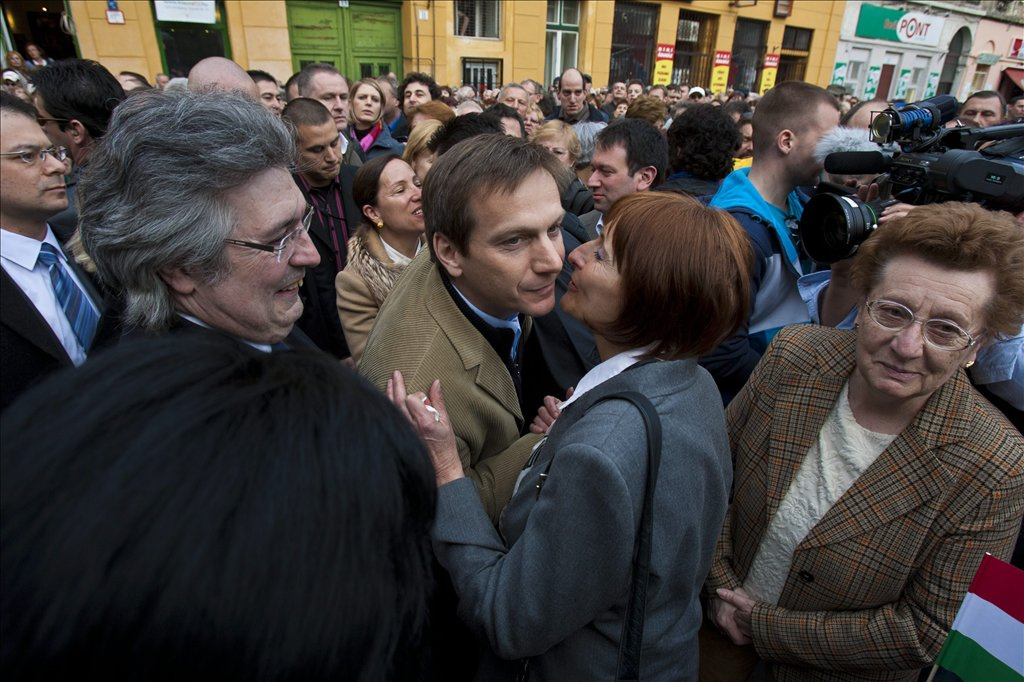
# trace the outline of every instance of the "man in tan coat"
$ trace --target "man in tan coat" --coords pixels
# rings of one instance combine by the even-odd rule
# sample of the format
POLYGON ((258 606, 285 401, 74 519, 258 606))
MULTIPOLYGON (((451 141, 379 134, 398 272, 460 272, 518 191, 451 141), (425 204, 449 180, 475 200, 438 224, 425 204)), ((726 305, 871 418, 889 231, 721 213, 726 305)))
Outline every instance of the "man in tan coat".
POLYGON ((359 372, 383 390, 391 381, 404 382, 407 392, 428 391, 434 380, 440 379, 465 473, 475 482, 487 512, 495 520, 511 495, 518 474, 538 436, 521 436, 535 406, 524 405, 524 382, 531 381, 530 365, 537 357, 523 357, 532 324, 531 317, 551 312, 555 302, 555 284, 564 256, 560 225, 562 219, 557 162, 549 154, 518 139, 495 134, 479 136, 458 145, 437 161, 427 178, 422 197, 429 251, 417 255, 383 305, 359 365, 359 372))

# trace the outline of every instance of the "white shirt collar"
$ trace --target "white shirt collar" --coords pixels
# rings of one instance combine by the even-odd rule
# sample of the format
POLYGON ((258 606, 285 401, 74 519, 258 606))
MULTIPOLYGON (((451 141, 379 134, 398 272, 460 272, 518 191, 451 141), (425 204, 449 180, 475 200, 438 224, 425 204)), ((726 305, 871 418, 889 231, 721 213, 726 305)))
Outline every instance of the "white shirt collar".
MULTIPOLYGON (((401 265, 408 265, 411 261, 411 259, 392 247, 383 238, 379 238, 387 255, 394 264, 401 265)), ((419 253, 423 245, 422 241, 417 243, 416 254, 419 253)))
POLYGON ((0 238, 0 252, 4 258, 30 271, 34 270, 43 243, 47 243, 54 247, 62 263, 67 263, 66 256, 51 229, 47 224, 45 237, 42 241, 6 230, 2 230, 2 238, 0 238))
POLYGON ((589 391, 624 371, 639 361, 642 354, 648 351, 650 347, 646 347, 622 352, 595 366, 582 377, 574 390, 573 395, 561 403, 560 409, 563 409, 589 391))

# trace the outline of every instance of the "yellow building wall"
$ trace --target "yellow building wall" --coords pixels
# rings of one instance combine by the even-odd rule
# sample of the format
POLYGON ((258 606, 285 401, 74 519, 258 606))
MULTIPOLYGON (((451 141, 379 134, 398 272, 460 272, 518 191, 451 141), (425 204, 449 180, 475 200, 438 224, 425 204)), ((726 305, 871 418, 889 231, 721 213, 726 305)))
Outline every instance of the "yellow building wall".
POLYGON ((247 69, 258 69, 266 71, 283 83, 292 75, 292 62, 287 23, 287 12, 284 0, 225 0, 226 21, 233 60, 247 69))
MULTIPOLYGON (((142 0, 119 0, 118 7, 124 14, 126 24, 108 24, 106 18, 107 6, 105 0, 68 0, 75 25, 80 57, 98 61, 114 74, 126 70, 138 72, 152 80, 156 74, 163 71, 151 4, 142 0)), ((247 69, 264 69, 284 82, 291 74, 291 57, 284 0, 224 0, 225 20, 232 59, 247 69)))
POLYGON ((403 3, 402 18, 404 72, 420 71, 431 74, 438 83, 458 87, 462 82, 462 58, 475 58, 502 61, 502 78, 504 82, 519 81, 528 78, 538 79, 543 75, 545 51, 546 0, 517 0, 501 4, 500 38, 495 39, 455 36, 454 25, 455 8, 453 0, 412 0, 403 3))
MULTIPOLYGON (((719 21, 714 50, 731 52, 735 35, 736 19, 743 18, 770 22, 767 43, 767 54, 780 54, 785 26, 812 29, 814 33, 808 58, 805 81, 825 87, 830 83, 845 4, 844 0, 822 0, 794 2, 791 15, 787 18, 773 17, 774 2, 766 1, 747 7, 733 7, 725 0, 695 0, 691 2, 661 1, 656 43, 675 45, 677 25, 680 10, 719 15, 719 21)), ((609 34, 608 51, 605 61, 610 59, 610 38, 609 34)))
MULTIPOLYGON (((508 0, 502 3, 501 36, 498 40, 454 36, 454 0, 406 0, 402 6, 403 72, 422 71, 433 75, 439 83, 455 86, 462 84, 461 58, 502 59, 504 81, 544 80, 547 0, 508 0)), ((825 87, 830 81, 844 5, 842 0, 795 1, 791 17, 785 19, 772 17, 774 2, 764 1, 750 7, 732 8, 727 0, 661 1, 658 26, 651 43, 652 54, 658 42, 674 45, 679 11, 686 10, 720 15, 715 50, 731 51, 737 17, 769 21, 768 54, 779 54, 785 25, 815 30, 804 79, 825 87)), ((114 73, 128 69, 151 77, 163 70, 150 2, 142 0, 121 0, 119 4, 126 21, 125 25, 107 24, 105 0, 67 0, 76 26, 80 56, 98 61, 114 73)), ((283 82, 290 76, 292 69, 285 0, 224 0, 225 20, 232 58, 245 68, 265 69, 283 82)), ((613 0, 584 0, 581 6, 578 68, 592 76, 598 87, 608 83, 615 4, 613 0)))
POLYGON ((76 37, 81 57, 98 61, 114 74, 127 70, 142 74, 152 81, 156 73, 163 71, 150 2, 121 0, 118 5, 125 17, 125 24, 108 24, 106 17, 107 3, 102 0, 69 0, 68 4, 74 21, 76 37))

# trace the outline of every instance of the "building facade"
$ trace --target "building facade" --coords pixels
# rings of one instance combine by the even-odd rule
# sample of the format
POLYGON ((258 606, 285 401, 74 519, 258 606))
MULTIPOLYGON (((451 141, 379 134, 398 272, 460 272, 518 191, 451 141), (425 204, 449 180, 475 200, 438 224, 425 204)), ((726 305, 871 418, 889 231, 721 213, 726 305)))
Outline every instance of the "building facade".
POLYGON ((1024 21, 1019 0, 962 0, 958 2, 903 0, 850 0, 846 4, 831 82, 844 86, 849 93, 863 99, 877 98, 893 101, 916 101, 939 94, 952 94, 962 101, 973 91, 997 88, 1009 97, 1020 92, 1024 67, 1021 43, 1024 38, 1024 21))
MULTIPOLYGON (((227 56, 245 67, 266 70, 282 81, 307 62, 330 61, 351 79, 393 71, 399 78, 410 71, 425 71, 444 84, 489 87, 530 78, 549 83, 565 68, 573 66, 591 75, 596 86, 634 77, 648 83, 686 83, 720 91, 732 86, 761 92, 778 80, 799 79, 823 85, 830 83, 845 3, 841 0, 667 0, 661 3, 624 0, 216 0, 184 2, 156 0, 55 0, 49 11, 60 11, 77 55, 101 62, 113 72, 134 71, 151 77, 159 72, 183 76, 198 59, 213 55, 227 56)), ((5 0, 4 5, 22 8, 4 13, 8 47, 16 47, 28 40, 39 42, 26 18, 47 0, 5 0)))

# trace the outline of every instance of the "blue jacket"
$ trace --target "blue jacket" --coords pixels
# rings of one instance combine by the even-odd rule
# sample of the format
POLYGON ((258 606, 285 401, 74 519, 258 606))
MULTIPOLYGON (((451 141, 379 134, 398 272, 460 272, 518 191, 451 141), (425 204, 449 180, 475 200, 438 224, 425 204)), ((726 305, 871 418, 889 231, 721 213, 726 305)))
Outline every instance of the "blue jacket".
POLYGON ((777 331, 785 325, 808 322, 809 315, 796 283, 804 271, 787 219, 795 226, 803 212, 803 201, 795 190, 787 196, 788 214, 766 201, 748 179, 749 168, 735 170, 724 179, 719 190, 711 199, 710 205, 729 211, 749 235, 755 256, 755 265, 752 275, 752 306, 746 325, 701 360, 701 364, 713 375, 726 402, 742 387, 777 331))
MULTIPOLYGON (((403 154, 405 145, 394 139, 388 125, 382 125, 381 131, 374 141, 366 151, 366 156, 367 160, 389 153, 394 153, 400 156, 403 154)), ((355 130, 350 127, 350 138, 354 140, 354 144, 359 144, 355 130)))

